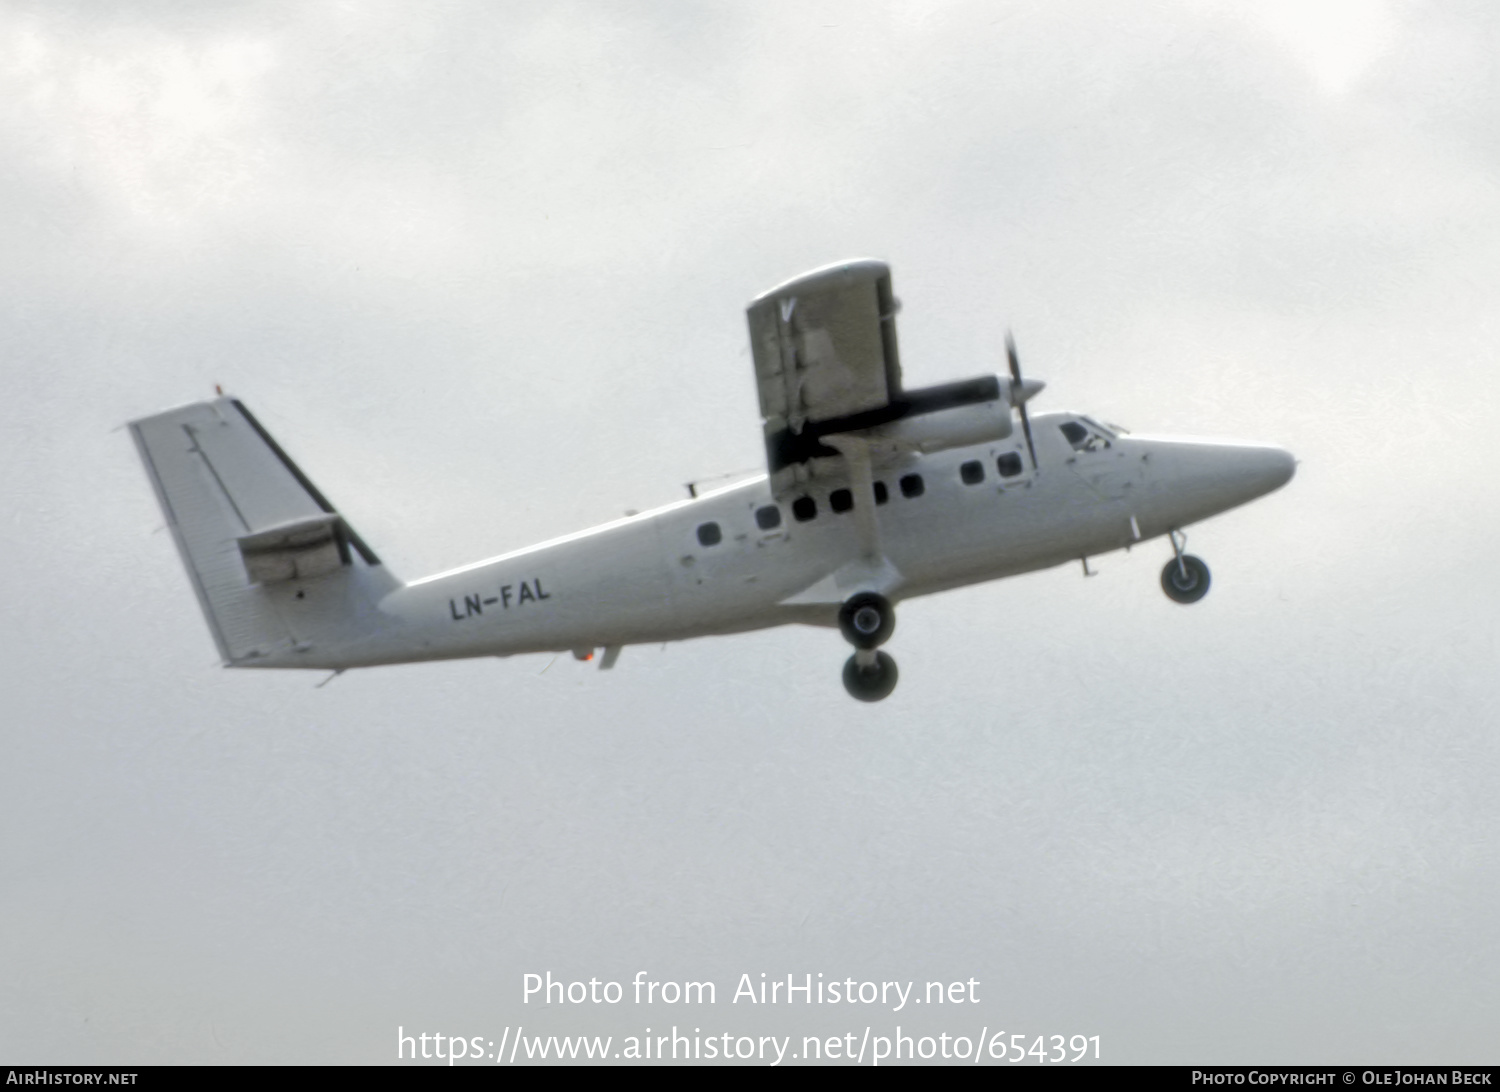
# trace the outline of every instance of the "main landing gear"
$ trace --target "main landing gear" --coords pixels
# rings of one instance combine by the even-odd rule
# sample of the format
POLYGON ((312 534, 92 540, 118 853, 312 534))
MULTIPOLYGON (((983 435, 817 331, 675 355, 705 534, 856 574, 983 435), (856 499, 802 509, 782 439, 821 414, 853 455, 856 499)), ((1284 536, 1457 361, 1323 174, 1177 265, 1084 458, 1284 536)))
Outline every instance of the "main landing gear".
POLYGON ((1187 535, 1175 530, 1168 533, 1176 556, 1163 569, 1161 577, 1162 588, 1168 597, 1179 604, 1191 604, 1200 600, 1207 594, 1210 584, 1210 573, 1206 564, 1199 558, 1183 553, 1187 535))
POLYGON ((870 591, 853 595, 839 609, 839 626, 843 635, 856 650, 846 663, 843 672, 843 682, 848 693, 856 699, 867 702, 879 701, 888 696, 894 689, 899 678, 895 660, 877 648, 892 635, 895 623, 893 607, 883 596, 870 591))

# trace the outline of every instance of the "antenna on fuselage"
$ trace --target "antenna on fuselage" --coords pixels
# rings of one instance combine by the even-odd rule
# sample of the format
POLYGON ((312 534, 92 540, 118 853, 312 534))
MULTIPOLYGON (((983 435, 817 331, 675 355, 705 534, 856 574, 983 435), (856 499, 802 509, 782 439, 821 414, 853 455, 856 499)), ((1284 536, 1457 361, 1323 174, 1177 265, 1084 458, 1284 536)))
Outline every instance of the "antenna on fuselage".
POLYGON ((699 479, 684 483, 691 499, 697 499, 699 495, 699 487, 707 484, 710 488, 715 483, 720 483, 759 473, 758 468, 746 468, 746 469, 734 471, 703 479, 699 479))
POLYGON ((1006 338, 1006 346, 1009 369, 1012 377, 1011 402, 1018 408, 1034 473, 1039 471, 1026 404, 1026 400, 1017 349, 1011 332, 1007 329, 1006 338))

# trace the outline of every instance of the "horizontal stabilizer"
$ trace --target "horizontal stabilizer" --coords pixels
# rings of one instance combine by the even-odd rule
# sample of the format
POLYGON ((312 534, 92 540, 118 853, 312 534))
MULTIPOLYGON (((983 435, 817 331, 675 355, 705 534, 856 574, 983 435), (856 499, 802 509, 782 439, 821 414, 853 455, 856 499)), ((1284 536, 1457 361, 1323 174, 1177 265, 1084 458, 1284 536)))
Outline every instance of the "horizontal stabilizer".
POLYGON ((264 583, 311 578, 334 571, 347 561, 347 545, 341 536, 341 518, 335 514, 323 514, 240 537, 237 544, 251 582, 264 583))

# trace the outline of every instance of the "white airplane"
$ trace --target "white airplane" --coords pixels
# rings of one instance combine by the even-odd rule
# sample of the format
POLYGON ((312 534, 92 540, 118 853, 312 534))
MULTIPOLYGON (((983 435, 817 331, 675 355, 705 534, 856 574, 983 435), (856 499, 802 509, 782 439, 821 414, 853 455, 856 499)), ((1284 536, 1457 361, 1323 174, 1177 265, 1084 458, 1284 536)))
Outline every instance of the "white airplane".
POLYGON ((1175 554, 1160 576, 1164 592, 1177 603, 1195 603, 1209 590, 1209 568, 1184 551, 1183 527, 1262 496, 1290 480, 1296 463, 1288 451, 1271 445, 1132 435, 1074 412, 1028 415, 1026 405, 1044 386, 1021 376, 1014 344, 1007 339, 1010 372, 909 391, 901 385, 889 267, 875 260, 852 260, 805 273, 756 298, 747 309, 769 472, 594 528, 408 583, 398 580, 239 400, 225 396, 133 421, 130 427, 226 667, 345 669, 406 662, 566 651, 609 669, 625 645, 681 640, 796 623, 838 628, 854 649, 842 672, 845 689, 863 702, 883 699, 897 684, 897 665, 881 647, 895 630, 894 604, 904 599, 1082 560, 1166 535, 1175 554))

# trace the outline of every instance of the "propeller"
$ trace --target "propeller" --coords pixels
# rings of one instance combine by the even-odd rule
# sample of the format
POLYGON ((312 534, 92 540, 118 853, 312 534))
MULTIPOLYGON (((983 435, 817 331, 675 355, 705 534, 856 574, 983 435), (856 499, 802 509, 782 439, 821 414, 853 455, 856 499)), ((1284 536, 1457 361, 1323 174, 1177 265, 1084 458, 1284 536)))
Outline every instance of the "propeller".
POLYGON ((1018 408, 1034 472, 1038 470, 1035 451, 1026 403, 1029 398, 1042 389, 1043 383, 1033 380, 1028 382, 1022 379, 1018 354, 1013 336, 1007 330, 1006 337, 1006 347, 1010 373, 1012 378, 1011 402, 1018 408))

